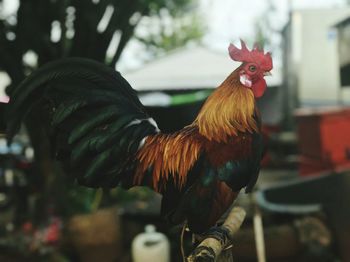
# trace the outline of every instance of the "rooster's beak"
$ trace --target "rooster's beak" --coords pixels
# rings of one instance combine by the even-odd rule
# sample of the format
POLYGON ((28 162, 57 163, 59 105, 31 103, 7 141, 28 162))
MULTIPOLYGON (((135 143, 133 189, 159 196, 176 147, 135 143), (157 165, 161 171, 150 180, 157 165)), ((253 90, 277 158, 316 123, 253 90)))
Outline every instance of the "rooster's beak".
POLYGON ((272 76, 272 73, 270 71, 266 71, 265 73, 264 71, 264 76, 272 76))

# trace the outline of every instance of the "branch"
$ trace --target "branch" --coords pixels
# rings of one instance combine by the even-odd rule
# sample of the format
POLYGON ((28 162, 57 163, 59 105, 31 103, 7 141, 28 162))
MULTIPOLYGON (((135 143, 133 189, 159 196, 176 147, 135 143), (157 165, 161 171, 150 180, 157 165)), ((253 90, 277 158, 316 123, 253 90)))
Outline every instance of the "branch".
POLYGON ((223 225, 219 227, 214 227, 212 230, 213 233, 211 233, 197 246, 193 252, 188 258, 188 262, 205 261, 216 261, 219 257, 222 252, 231 244, 233 235, 239 230, 245 218, 246 214, 245 210, 240 207, 234 207, 230 212, 223 225))

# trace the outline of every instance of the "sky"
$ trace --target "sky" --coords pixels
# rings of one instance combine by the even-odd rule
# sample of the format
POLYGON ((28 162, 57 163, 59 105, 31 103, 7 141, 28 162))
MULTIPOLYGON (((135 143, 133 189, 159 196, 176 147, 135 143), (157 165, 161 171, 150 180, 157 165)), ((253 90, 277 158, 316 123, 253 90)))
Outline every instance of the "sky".
MULTIPOLYGON (((209 26, 209 30, 208 34, 217 39, 230 39, 242 37, 251 37, 254 32, 254 24, 259 17, 263 16, 268 10, 268 0, 250 0, 246 1, 232 0, 200 0, 200 5, 201 11, 208 22, 209 26)), ((287 21, 289 8, 295 10, 309 8, 342 7, 346 4, 346 0, 269 0, 277 10, 271 13, 271 18, 276 28, 282 28, 287 21)))

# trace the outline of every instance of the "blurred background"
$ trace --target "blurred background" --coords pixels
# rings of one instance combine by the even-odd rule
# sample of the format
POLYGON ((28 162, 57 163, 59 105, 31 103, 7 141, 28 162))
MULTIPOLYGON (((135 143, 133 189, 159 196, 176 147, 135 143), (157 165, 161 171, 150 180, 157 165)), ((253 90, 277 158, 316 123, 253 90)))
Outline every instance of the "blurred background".
MULTIPOLYGON (((8 102, 7 92, 35 69, 52 60, 74 56, 91 58, 119 70, 137 91, 141 100, 162 129, 167 132, 180 129, 192 121, 208 95, 239 65, 230 59, 227 52, 228 43, 239 44, 239 38, 244 39, 250 47, 256 42, 272 53, 274 62, 273 76, 268 79, 268 90, 258 102, 262 114, 265 142, 268 148, 263 161, 263 167, 254 195, 242 195, 238 201, 248 212, 247 220, 236 236, 232 252, 236 261, 350 261, 350 106, 350 0, 127 0, 0 0, 0 102, 8 102), (262 221, 262 233, 258 237, 256 221, 262 221), (255 241, 260 237, 264 242, 255 241)), ((132 189, 127 191, 117 188, 112 190, 90 189, 79 186, 54 168, 48 144, 42 143, 42 133, 28 120, 25 128, 10 147, 6 143, 5 134, 0 137, 0 261, 151 261, 144 256, 140 260, 131 253, 142 254, 155 245, 159 245, 164 252, 158 257, 160 261, 181 261, 179 232, 181 228, 171 227, 159 218, 160 197, 146 189, 132 189), (147 233, 142 233, 146 224, 153 224, 161 234, 155 244, 147 242, 147 237, 154 237, 154 228, 147 226, 147 233)))

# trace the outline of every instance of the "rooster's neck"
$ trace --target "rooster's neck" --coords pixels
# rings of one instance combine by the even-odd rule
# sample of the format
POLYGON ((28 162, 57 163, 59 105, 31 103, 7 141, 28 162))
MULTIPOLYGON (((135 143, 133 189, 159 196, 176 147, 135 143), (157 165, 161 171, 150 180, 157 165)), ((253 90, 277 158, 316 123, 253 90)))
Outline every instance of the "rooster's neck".
POLYGON ((253 132, 258 130, 256 122, 254 118, 255 108, 255 99, 252 91, 241 84, 239 80, 238 71, 236 70, 210 95, 200 111, 196 119, 193 124, 198 126, 199 132, 209 140, 226 141, 228 137, 239 134, 241 132, 253 132))

